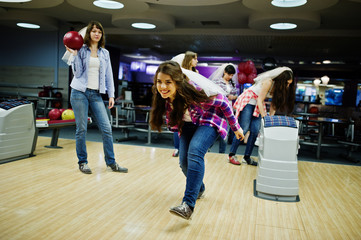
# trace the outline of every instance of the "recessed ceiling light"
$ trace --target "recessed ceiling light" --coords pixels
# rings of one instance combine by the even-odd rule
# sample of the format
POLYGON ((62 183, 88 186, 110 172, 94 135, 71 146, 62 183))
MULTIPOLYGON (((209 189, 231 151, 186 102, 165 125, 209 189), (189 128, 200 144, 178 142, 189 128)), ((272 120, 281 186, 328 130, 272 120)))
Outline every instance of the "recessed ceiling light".
POLYGON ((288 30, 293 29, 297 27, 297 25, 292 23, 274 23, 276 24, 272 24, 271 23, 270 28, 278 30, 288 30))
POLYGON ((151 57, 149 56, 143 55, 139 53, 134 53, 136 54, 123 54, 123 56, 131 58, 142 59, 146 59, 151 57))
POLYGON ((270 3, 273 5, 277 7, 296 7, 301 6, 307 3, 307 0, 274 0, 270 3))
POLYGON ((32 0, 0 0, 0 2, 13 3, 30 2, 32 0))
POLYGON ((110 9, 120 9, 124 7, 124 4, 121 3, 116 1, 110 0, 97 0, 93 2, 94 5, 101 8, 110 9))
POLYGON ((162 63, 164 61, 158 60, 154 60, 150 59, 152 60, 144 60, 142 61, 148 64, 158 64, 158 65, 162 63))
POLYGON ((156 28, 156 25, 148 23, 133 23, 131 26, 135 28, 142 29, 152 29, 156 28))
POLYGON ((40 26, 36 24, 26 23, 17 23, 17 26, 24 28, 37 29, 41 28, 40 27, 40 26))

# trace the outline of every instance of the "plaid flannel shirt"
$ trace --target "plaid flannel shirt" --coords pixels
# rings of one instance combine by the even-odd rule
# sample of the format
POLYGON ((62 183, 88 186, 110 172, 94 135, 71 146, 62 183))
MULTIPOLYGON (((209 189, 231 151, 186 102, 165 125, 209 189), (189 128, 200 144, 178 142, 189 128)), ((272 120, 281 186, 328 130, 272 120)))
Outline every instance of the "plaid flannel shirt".
MULTIPOLYGON (((233 106, 233 107, 236 111, 235 117, 238 119, 239 114, 243 109, 249 102, 252 98, 255 99, 259 98, 258 97, 258 95, 254 93, 251 89, 247 89, 239 96, 233 106)), ((255 117, 258 117, 260 113, 257 103, 253 113, 254 118, 255 117)), ((266 106, 264 102, 263 106, 266 113, 266 106)))
MULTIPOLYGON (((219 133, 224 140, 227 136, 227 119, 233 131, 237 131, 240 127, 236 117, 234 116, 233 111, 231 105, 226 97, 221 94, 217 94, 219 95, 214 96, 210 101, 197 104, 191 104, 188 109, 193 124, 200 126, 202 125, 207 126, 216 127, 219 133)), ((169 115, 172 110, 172 108, 170 103, 167 99, 166 104, 167 113, 166 111, 166 122, 168 126, 169 119, 169 115)), ((178 131, 178 126, 173 126, 168 128, 172 131, 178 131)), ((190 81, 189 82, 195 86, 197 90, 201 90, 199 86, 190 81)))

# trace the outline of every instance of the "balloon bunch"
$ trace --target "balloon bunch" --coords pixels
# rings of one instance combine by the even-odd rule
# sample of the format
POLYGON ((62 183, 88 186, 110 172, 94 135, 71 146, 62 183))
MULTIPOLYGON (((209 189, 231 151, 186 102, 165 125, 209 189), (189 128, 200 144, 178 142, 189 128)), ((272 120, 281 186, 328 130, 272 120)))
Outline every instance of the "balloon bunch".
POLYGON ((254 82, 254 78, 258 77, 257 76, 257 71, 255 66, 253 62, 249 60, 249 61, 239 63, 238 68, 238 81, 240 84, 249 83, 253 84, 254 82))

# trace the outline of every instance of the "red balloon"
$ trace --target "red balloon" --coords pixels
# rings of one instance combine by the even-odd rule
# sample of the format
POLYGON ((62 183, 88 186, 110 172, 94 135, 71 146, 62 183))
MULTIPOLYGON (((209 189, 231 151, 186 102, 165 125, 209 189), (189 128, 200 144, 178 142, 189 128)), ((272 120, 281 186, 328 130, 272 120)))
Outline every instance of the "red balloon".
POLYGON ((257 76, 257 71, 256 67, 254 67, 252 73, 256 74, 257 76))
POLYGON ((249 60, 249 61, 246 62, 244 68, 244 73, 248 75, 249 74, 254 73, 255 69, 254 63, 253 62, 249 60))
POLYGON ((242 72, 239 72, 238 75, 238 80, 239 84, 243 84, 247 82, 247 75, 242 72))
POLYGON ((65 45, 70 48, 75 50, 79 50, 83 45, 83 38, 78 32, 74 31, 69 31, 64 35, 63 40, 64 45, 65 45))
POLYGON ((245 62, 241 62, 240 64, 239 62, 238 68, 239 72, 242 72, 243 74, 245 66, 245 62))
POLYGON ((50 119, 51 120, 55 120, 60 119, 61 115, 61 113, 59 109, 54 109, 50 110, 50 111, 48 115, 50 119))
POLYGON ((258 77, 257 76, 257 74, 252 73, 248 75, 247 78, 247 83, 249 83, 253 84, 254 82, 254 78, 258 77))

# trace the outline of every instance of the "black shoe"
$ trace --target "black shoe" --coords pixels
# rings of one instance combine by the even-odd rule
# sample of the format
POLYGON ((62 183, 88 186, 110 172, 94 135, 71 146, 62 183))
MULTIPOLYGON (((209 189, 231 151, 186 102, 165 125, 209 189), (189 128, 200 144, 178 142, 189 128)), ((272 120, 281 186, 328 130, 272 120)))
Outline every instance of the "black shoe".
POLYGON ((244 158, 244 159, 247 163, 249 165, 256 166, 259 164, 251 158, 244 158))
POLYGON ((121 167, 116 163, 112 164, 114 165, 107 165, 113 170, 111 171, 118 172, 127 173, 128 171, 128 169, 123 167, 121 167))
POLYGON ((92 172, 90 168, 88 167, 87 163, 83 163, 79 164, 79 170, 84 173, 87 174, 92 174, 92 172))
POLYGON ((190 219, 193 212, 189 206, 184 202, 181 205, 174 207, 169 210, 170 212, 171 213, 177 216, 179 216, 187 220, 189 220, 190 219))

